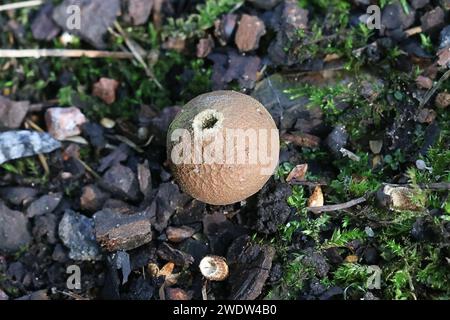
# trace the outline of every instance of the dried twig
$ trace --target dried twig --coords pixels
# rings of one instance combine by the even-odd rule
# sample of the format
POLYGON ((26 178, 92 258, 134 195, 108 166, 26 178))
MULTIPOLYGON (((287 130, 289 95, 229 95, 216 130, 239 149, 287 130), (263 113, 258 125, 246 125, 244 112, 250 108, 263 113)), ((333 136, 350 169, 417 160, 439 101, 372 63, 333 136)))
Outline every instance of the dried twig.
POLYGON ((132 40, 129 37, 125 32, 117 21, 115 21, 114 24, 115 27, 124 39, 127 46, 136 60, 141 64, 145 71, 147 76, 157 85, 159 89, 163 89, 162 85, 161 84, 156 78, 153 72, 153 71, 147 64, 142 57, 142 56, 139 51, 142 51, 136 43, 132 40))
POLYGON ((365 197, 359 197, 361 198, 354 199, 344 203, 332 205, 327 205, 319 207, 307 207, 307 210, 316 213, 326 212, 335 211, 346 209, 354 206, 364 202, 367 200, 365 197))
POLYGON ((45 2, 42 0, 32 0, 30 1, 25 1, 0 5, 0 12, 2 11, 6 11, 13 10, 38 6, 42 5, 45 2))
POLYGON ((442 76, 435 84, 424 96, 421 100, 419 107, 420 108, 422 108, 429 100, 434 94, 441 86, 443 82, 447 80, 450 76, 450 70, 447 70, 442 76))
POLYGON ((82 57, 93 58, 104 58, 127 59, 131 59, 134 57, 132 53, 128 52, 121 52, 105 51, 91 50, 69 49, 0 49, 0 58, 32 58, 55 57, 78 58, 82 57))

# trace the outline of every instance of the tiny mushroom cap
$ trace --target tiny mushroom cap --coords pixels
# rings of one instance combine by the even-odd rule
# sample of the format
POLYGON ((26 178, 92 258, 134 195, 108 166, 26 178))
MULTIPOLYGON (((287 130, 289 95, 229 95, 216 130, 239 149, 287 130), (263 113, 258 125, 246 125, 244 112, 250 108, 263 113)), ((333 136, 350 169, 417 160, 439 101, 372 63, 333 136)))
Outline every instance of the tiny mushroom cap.
POLYGON ((225 258, 218 256, 210 255, 204 257, 200 262, 199 267, 202 274, 206 279, 213 281, 223 281, 228 277, 229 271, 225 258))
POLYGON ((250 96, 233 91, 215 91, 198 96, 187 103, 171 124, 168 131, 167 142, 168 157, 174 177, 184 192, 205 203, 216 205, 225 205, 234 203, 244 200, 259 191, 269 179, 278 164, 280 144, 279 133, 275 123, 270 114, 262 104, 250 96))

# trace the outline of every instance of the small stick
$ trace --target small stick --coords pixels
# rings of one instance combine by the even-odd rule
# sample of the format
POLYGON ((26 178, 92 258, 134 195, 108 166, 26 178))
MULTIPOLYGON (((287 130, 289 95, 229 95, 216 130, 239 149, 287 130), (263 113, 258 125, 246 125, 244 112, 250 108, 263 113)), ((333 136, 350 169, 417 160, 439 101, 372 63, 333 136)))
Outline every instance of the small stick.
POLYGON ((8 4, 0 5, 0 12, 2 11, 6 11, 25 8, 31 7, 38 6, 42 5, 44 1, 42 0, 32 0, 30 1, 25 1, 13 3, 8 4))
POLYGON ((307 207, 306 209, 315 213, 327 212, 340 210, 349 208, 364 202, 366 201, 366 198, 362 197, 360 198, 354 199, 344 203, 332 205, 328 205, 317 207, 307 207))
POLYGON ((121 52, 105 51, 91 50, 69 49, 0 49, 0 58, 32 58, 55 57, 80 58, 80 57, 95 58, 106 58, 127 59, 131 59, 134 57, 132 53, 128 52, 121 52))

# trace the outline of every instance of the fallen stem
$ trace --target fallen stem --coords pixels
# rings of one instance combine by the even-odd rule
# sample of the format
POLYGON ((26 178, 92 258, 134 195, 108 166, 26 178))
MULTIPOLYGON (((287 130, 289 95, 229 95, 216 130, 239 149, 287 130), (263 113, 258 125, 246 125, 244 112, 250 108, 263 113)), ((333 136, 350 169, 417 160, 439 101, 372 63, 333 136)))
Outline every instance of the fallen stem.
POLYGON ((361 198, 354 199, 344 203, 332 205, 328 205, 317 207, 307 207, 306 209, 314 213, 328 212, 332 211, 336 211, 346 209, 354 206, 364 202, 367 200, 365 197, 359 197, 361 198))
POLYGON ((134 57, 132 53, 126 52, 101 51, 95 50, 66 49, 0 49, 0 58, 32 58, 55 57, 78 58, 84 57, 91 58, 104 58, 127 59, 131 59, 134 57))
POLYGON ((2 11, 6 11, 13 10, 38 6, 42 5, 45 2, 42 0, 32 0, 30 1, 25 1, 13 3, 8 4, 0 5, 0 12, 2 11))

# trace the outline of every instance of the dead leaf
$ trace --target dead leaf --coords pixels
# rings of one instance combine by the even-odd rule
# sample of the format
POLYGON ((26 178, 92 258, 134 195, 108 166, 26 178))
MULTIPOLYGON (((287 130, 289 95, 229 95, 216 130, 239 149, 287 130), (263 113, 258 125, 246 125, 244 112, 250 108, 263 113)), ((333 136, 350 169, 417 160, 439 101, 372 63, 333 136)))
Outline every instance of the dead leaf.
POLYGON ((321 187, 320 186, 316 186, 313 193, 308 200, 308 207, 320 207, 324 205, 324 198, 321 187))
POLYGON ((166 278, 168 277, 172 274, 175 264, 171 262, 169 262, 163 266, 160 270, 158 274, 158 276, 165 276, 166 278))
POLYGON ((291 172, 289 174, 286 179, 287 182, 289 182, 294 179, 298 181, 303 181, 307 172, 308 168, 308 164, 306 163, 304 164, 300 164, 293 168, 291 172))
POLYGON ((356 255, 350 255, 346 257, 344 261, 348 263, 357 263, 358 261, 358 256, 356 255))

